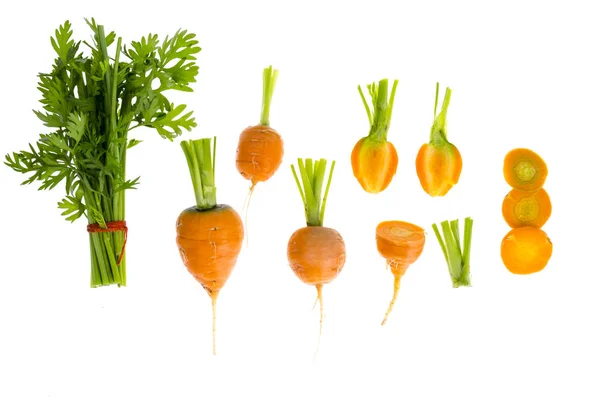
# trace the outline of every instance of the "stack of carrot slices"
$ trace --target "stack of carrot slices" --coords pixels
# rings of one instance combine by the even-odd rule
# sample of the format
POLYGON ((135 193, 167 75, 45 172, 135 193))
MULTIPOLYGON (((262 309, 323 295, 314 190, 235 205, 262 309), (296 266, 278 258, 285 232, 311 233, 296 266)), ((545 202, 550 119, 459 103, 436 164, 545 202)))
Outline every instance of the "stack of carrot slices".
POLYGON ((502 206, 503 218, 512 229, 503 239, 501 245, 501 256, 504 264, 509 271, 515 274, 529 274, 541 271, 545 268, 552 254, 552 244, 547 235, 541 228, 549 219, 552 209, 550 198, 543 186, 548 173, 547 165, 539 155, 530 149, 516 148, 507 153, 504 162, 504 178, 513 189, 505 197, 502 206))

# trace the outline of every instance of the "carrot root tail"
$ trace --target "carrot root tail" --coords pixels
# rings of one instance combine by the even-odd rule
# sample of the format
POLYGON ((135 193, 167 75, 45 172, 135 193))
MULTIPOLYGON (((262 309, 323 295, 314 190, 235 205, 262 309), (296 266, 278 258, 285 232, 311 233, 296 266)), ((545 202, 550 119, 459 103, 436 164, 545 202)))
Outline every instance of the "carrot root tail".
POLYGON ((213 355, 216 355, 216 309, 217 295, 215 294, 211 294, 212 308, 212 343, 213 355))
POLYGON ((392 299, 386 312, 383 320, 381 324, 383 326, 386 324, 388 317, 392 310, 396 301, 399 289, 400 289, 400 276, 398 275, 394 275, 394 289, 392 299))
POLYGON ((322 334, 323 318, 323 307, 322 288, 322 284, 319 284, 316 286, 317 290, 317 299, 319 303, 320 317, 320 321, 319 336, 323 335, 322 334))
POLYGON ((244 223, 245 233, 246 247, 250 246, 249 245, 249 236, 248 217, 249 207, 251 199, 256 183, 254 182, 253 181, 251 186, 244 202, 243 209, 242 208, 244 223))

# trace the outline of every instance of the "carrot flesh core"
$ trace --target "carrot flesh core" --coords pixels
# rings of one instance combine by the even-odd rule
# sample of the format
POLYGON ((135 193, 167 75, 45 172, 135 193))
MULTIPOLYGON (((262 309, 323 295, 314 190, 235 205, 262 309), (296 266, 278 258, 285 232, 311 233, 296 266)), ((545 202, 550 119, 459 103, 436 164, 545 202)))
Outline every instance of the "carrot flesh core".
POLYGON ((505 220, 511 228, 515 228, 529 226, 540 228, 547 222, 550 217, 552 210, 552 206, 550 198, 544 187, 534 191, 524 191, 516 189, 511 190, 504 198, 502 206, 502 213, 505 220))
POLYGON ((398 81, 394 80, 388 101, 388 79, 381 79, 378 85, 374 83, 366 85, 372 100, 372 107, 368 104, 360 85, 358 89, 369 119, 370 129, 368 136, 361 138, 354 147, 351 156, 351 162, 354 176, 366 192, 376 194, 386 189, 396 172, 398 160, 396 149, 391 143, 386 140, 391 121, 394 99, 398 81))
POLYGON ((366 192, 376 194, 381 192, 388 187, 397 170, 398 158, 396 150, 394 146, 391 142, 383 141, 376 141, 365 137, 358 141, 353 150, 351 156, 351 161, 353 174, 361 186, 366 192))
POLYGON ((524 275, 539 272, 545 268, 552 254, 552 243, 545 232, 538 228, 527 226, 513 229, 504 236, 501 245, 501 257, 506 268, 511 272, 515 274, 524 275))
POLYGON ((542 157, 530 149, 522 148, 516 148, 507 153, 504 160, 504 164, 503 173, 506 181, 512 188, 527 191, 534 191, 539 189, 544 185, 548 172, 547 166, 542 157))
POLYGON ((394 288, 393 295, 381 325, 385 325, 390 314, 396 302, 400 286, 400 280, 410 265, 416 261, 420 256, 423 250, 425 242, 425 236, 424 229, 408 222, 400 221, 385 221, 378 224, 376 231, 376 242, 378 251, 382 257, 386 258, 386 263, 394 276, 394 288))
POLYGON ((417 155, 415 162, 416 170, 421 186, 426 193, 433 197, 446 195, 451 188, 458 183, 462 169, 462 158, 460 153, 454 144, 450 143, 447 138, 446 123, 447 110, 449 105, 452 91, 447 87, 446 90, 440 113, 437 113, 437 107, 439 91, 439 83, 437 83, 434 110, 434 120, 430 134, 430 142, 422 145, 417 155))

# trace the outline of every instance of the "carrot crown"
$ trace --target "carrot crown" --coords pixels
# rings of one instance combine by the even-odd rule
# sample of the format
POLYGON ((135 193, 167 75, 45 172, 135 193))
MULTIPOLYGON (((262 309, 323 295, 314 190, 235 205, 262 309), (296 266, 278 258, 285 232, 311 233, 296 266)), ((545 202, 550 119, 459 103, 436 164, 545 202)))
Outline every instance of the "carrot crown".
POLYGON ((464 235, 463 242, 464 246, 461 250, 459 227, 459 220, 445 221, 441 223, 443 238, 436 224, 431 225, 434 231, 444 255, 454 287, 465 286, 470 286, 470 256, 473 222, 472 218, 468 217, 464 219, 464 235))
POLYGON ((382 79, 377 86, 375 82, 366 86, 372 99, 373 110, 368 104, 364 94, 360 85, 358 87, 364 106, 367 112, 370 124, 370 129, 369 136, 374 139, 383 141, 387 140, 387 135, 390 125, 395 94, 398 80, 394 80, 391 92, 388 99, 388 79, 382 79))
POLYGON ((323 222, 326 204, 335 164, 332 160, 327 184, 323 196, 322 191, 327 164, 327 160, 323 159, 316 161, 309 159, 298 159, 298 167, 300 174, 300 180, 293 164, 291 166, 292 172, 304 204, 307 226, 323 226, 323 222))
POLYGON ((263 70, 263 98, 260 124, 262 125, 269 126, 270 107, 274 89, 278 74, 278 71, 269 66, 263 70))
POLYGON ((216 137, 212 138, 206 138, 195 140, 182 141, 181 146, 185 155, 192 180, 196 201, 196 206, 200 209, 209 209, 214 208, 217 204, 216 196, 215 173, 216 137), (211 140, 213 141, 211 148, 211 140))
POLYGON ((447 111, 449 105, 452 92, 450 88, 446 88, 444 99, 442 104, 442 108, 439 114, 437 112, 439 92, 439 83, 436 83, 436 92, 434 108, 434 121, 431 130, 430 139, 430 143, 436 144, 443 143, 447 143, 446 121, 447 111))

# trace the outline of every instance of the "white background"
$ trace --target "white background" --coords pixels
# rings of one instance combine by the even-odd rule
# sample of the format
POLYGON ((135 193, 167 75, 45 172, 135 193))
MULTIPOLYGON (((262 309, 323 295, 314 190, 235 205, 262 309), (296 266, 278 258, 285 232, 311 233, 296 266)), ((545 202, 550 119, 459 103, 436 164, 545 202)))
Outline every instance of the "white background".
POLYGON ((241 209, 249 185, 235 170, 235 149, 241 129, 259 122, 262 68, 271 64, 280 70, 270 120, 286 141, 284 163, 273 179, 257 187, 250 207, 250 246, 242 251, 237 266, 218 301, 218 356, 211 356, 210 299, 183 267, 175 243, 175 219, 195 198, 180 145, 163 140, 154 132, 136 130, 133 137, 145 140, 128 155, 128 176, 142 175, 140 188, 127 194, 128 250, 128 288, 89 289, 89 245, 83 219, 73 224, 63 221, 56 206, 64 191, 38 192, 34 186, 18 186, 24 177, 0 165, 0 396, 116 396, 327 395, 484 396, 599 395, 600 346, 597 225, 599 216, 596 196, 599 93, 598 24, 593 2, 480 1, 410 2, 188 2, 14 2, 0 13, 1 61, 1 154, 24 148, 45 130, 30 109, 39 109, 36 73, 49 70, 54 57, 48 38, 66 18, 73 22, 76 40, 90 39, 83 17, 93 17, 129 42, 153 31, 163 37, 182 27, 197 33, 203 49, 199 56, 200 71, 194 93, 174 96, 194 109, 199 126, 185 138, 218 135, 217 171, 218 201, 241 209), (302 205, 288 165, 301 156, 338 160, 324 223, 340 231, 347 244, 347 264, 336 281, 324 288, 326 319, 317 357, 318 309, 312 310, 316 290, 299 282, 287 265, 286 246, 291 232, 304 225, 302 205), (513 276, 502 266, 499 243, 508 229, 501 216, 501 201, 509 189, 502 176, 503 155, 514 147, 529 147, 542 155, 550 168, 546 186, 555 210, 544 228, 554 243, 554 253, 545 271, 532 276, 513 276), (356 86, 386 77, 400 79, 389 138, 399 153, 398 171, 387 191, 375 196, 363 192, 351 174, 350 151, 357 140, 368 132, 368 122, 356 86), (428 140, 436 81, 454 89, 448 115, 448 135, 463 154, 464 168, 459 184, 444 198, 430 198, 421 190, 413 163, 420 145, 428 140), (378 221, 400 219, 422 225, 428 232, 424 253, 405 275, 397 305, 386 327, 379 325, 392 293, 392 277, 375 248, 374 231, 378 221), (452 289, 444 258, 430 227, 432 222, 473 216, 472 288, 452 289))

